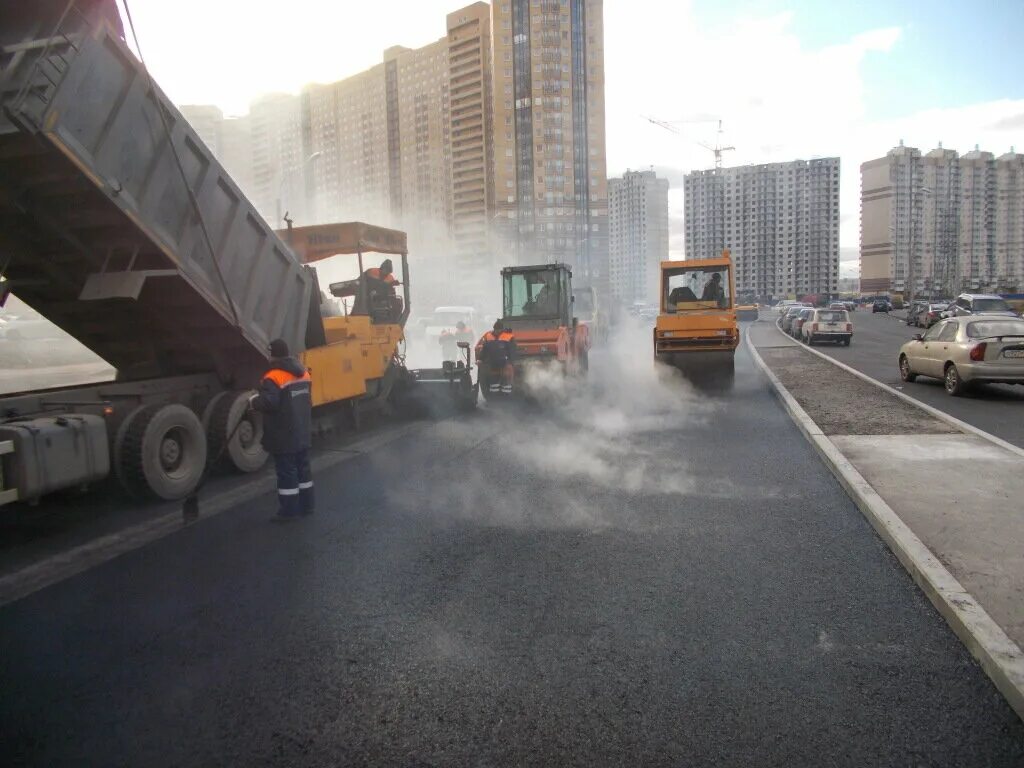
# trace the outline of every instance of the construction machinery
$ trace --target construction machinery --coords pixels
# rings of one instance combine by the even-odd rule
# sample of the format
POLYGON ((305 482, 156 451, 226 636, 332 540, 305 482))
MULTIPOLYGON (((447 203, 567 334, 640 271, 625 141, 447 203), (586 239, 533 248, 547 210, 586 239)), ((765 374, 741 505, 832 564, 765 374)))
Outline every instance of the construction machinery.
POLYGON ((653 333, 654 358, 693 375, 708 373, 731 375, 734 368, 734 354, 740 340, 734 301, 735 291, 732 262, 727 250, 718 258, 661 262, 661 309, 653 333))
POLYGON ((114 0, 41 0, 37 3, 3 2, 4 22, 0 29, 0 271, 3 286, 112 365, 118 373, 114 382, 8 395, 0 398, 0 503, 35 500, 52 491, 87 486, 113 474, 132 494, 179 499, 194 491, 209 458, 224 450, 226 464, 245 473, 264 465, 260 417, 247 411, 249 393, 267 367, 269 341, 280 337, 312 371, 314 405, 325 420, 339 413, 357 418, 366 407, 383 403, 414 381, 399 351, 409 310, 409 272, 405 233, 358 223, 273 231, 125 44, 114 0), (355 278, 330 288, 353 305, 334 317, 311 264, 337 254, 355 255, 359 268, 355 278), (363 254, 374 251, 400 257, 404 292, 364 274, 363 254))
POLYGON ((759 317, 760 305, 754 296, 748 294, 738 297, 737 301, 736 312, 738 320, 743 321, 756 321, 759 317))
MULTIPOLYGON (((507 267, 501 271, 503 300, 502 325, 514 334, 516 347, 514 367, 514 394, 528 394, 537 388, 536 383, 541 375, 547 383, 552 379, 545 374, 552 374, 558 378, 583 376, 588 370, 591 340, 588 328, 574 316, 574 300, 571 268, 564 264, 557 263, 544 265, 507 267)), ((478 380, 480 393, 486 398, 493 398, 497 394, 489 391, 491 382, 498 373, 478 363, 478 380)), ((482 338, 476 346, 476 355, 479 362, 483 344, 482 338)))

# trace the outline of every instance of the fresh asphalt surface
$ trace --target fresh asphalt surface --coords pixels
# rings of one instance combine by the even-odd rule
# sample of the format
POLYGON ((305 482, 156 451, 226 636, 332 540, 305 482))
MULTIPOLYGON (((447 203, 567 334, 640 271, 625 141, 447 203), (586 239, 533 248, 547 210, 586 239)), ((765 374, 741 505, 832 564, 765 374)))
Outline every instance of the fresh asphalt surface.
MULTIPOLYGON (((954 398, 947 394, 941 381, 924 377, 911 384, 901 381, 897 364, 900 347, 923 329, 906 325, 905 321, 894 316, 860 309, 850 315, 854 328, 854 338, 850 348, 829 344, 816 345, 816 349, 875 379, 898 389, 910 396, 1020 447, 1024 447, 1024 385, 988 385, 977 388, 964 397, 954 398)), ((769 310, 762 313, 762 319, 776 320, 778 314, 769 310)))
POLYGON ((0 748, 4 765, 366 765, 1022 765, 1024 727, 805 442, 740 346, 735 387, 710 399, 677 381, 655 381, 650 373, 647 332, 620 352, 593 355, 590 393, 559 407, 484 410, 472 417, 425 427, 401 443, 339 465, 317 477, 317 516, 283 527, 270 525, 271 498, 226 512, 0 609, 0 748))

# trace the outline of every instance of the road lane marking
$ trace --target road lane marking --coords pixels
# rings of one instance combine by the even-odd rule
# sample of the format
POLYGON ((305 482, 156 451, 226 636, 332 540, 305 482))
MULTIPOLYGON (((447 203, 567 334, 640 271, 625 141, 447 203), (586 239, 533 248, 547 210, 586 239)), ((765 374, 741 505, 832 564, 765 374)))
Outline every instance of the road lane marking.
MULTIPOLYGON (((183 522, 180 501, 165 505, 171 510, 150 521, 107 535, 39 561, 0 578, 0 607, 8 604, 174 533, 201 523, 243 503, 271 493, 276 485, 273 472, 264 472, 241 485, 201 499, 201 513, 198 521, 187 523, 183 522)), ((386 429, 345 446, 344 451, 327 449, 313 457, 311 463, 314 474, 370 453, 415 431, 422 430, 433 423, 419 421, 386 429)))
POLYGON ((812 419, 763 360, 747 333, 746 344, 755 362, 769 380, 788 413, 854 502, 970 652, 1019 716, 1024 720, 1024 653, 886 502, 812 419))

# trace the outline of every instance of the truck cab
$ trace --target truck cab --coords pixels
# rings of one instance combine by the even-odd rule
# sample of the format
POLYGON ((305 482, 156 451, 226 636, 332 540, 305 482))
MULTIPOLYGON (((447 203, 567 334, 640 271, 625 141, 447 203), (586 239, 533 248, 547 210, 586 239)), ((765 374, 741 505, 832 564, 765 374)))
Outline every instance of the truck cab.
POLYGON ((653 335, 655 359, 685 370, 711 368, 727 372, 733 370, 735 349, 740 343, 735 304, 735 289, 732 262, 727 250, 719 258, 661 262, 660 309, 653 335))

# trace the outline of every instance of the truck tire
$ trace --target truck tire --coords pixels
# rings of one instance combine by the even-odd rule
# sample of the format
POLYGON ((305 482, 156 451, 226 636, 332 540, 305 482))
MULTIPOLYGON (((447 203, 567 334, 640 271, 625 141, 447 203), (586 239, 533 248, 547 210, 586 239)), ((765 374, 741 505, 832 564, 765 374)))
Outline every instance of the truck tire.
POLYGON ((219 394, 210 401, 204 414, 203 424, 208 443, 208 452, 211 459, 219 455, 229 434, 238 425, 238 430, 218 463, 241 473, 252 473, 260 470, 266 463, 268 456, 262 445, 263 426, 262 415, 248 410, 248 398, 252 393, 248 391, 227 391, 219 394))
POLYGON ((114 458, 118 477, 127 491, 136 496, 175 500, 185 497, 194 490, 204 471, 207 458, 207 441, 199 418, 186 406, 179 404, 145 406, 136 410, 126 418, 119 431, 114 458))

